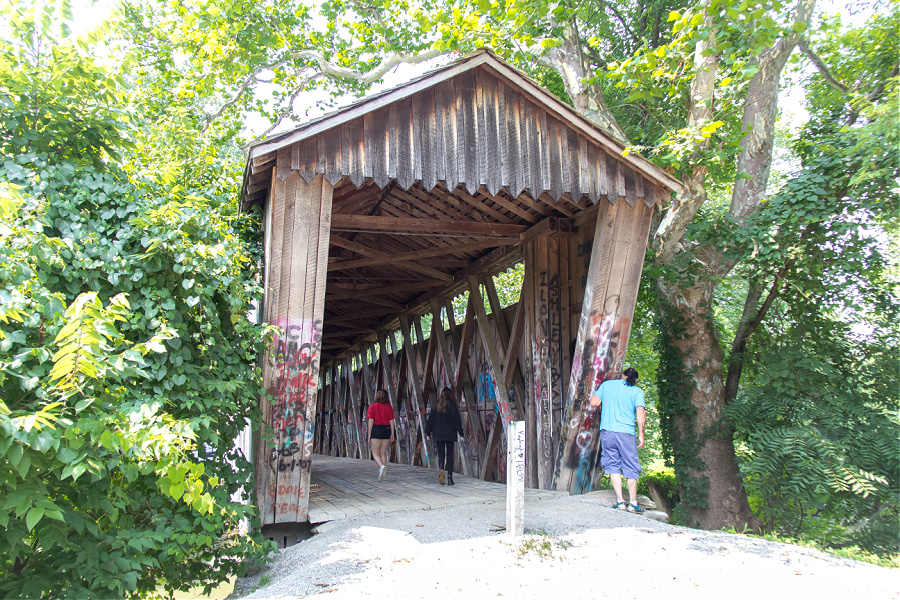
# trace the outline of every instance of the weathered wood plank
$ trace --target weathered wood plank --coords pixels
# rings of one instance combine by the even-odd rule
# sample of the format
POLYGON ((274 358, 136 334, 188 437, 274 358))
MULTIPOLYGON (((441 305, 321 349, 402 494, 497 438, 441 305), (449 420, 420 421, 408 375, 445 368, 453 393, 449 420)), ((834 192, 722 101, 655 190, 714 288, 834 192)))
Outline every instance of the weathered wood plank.
POLYGON ((364 133, 365 133, 364 120, 359 118, 347 124, 348 143, 349 161, 347 173, 351 182, 358 188, 362 186, 367 176, 366 171, 365 146, 364 133))
MULTIPOLYGON (((415 401, 417 428, 418 436, 424 441, 425 436, 424 431, 424 422, 425 406, 423 393, 419 377, 415 349, 411 338, 409 322, 407 316, 401 315, 400 320, 405 353, 406 353, 409 378, 412 382, 411 389, 415 401)), ((420 447, 422 465, 430 465, 428 449, 426 444, 422 443, 420 447)))
POLYGON ((486 153, 486 172, 482 175, 483 182, 490 195, 496 195, 500 187, 502 158, 500 151, 498 133, 498 83, 495 77, 485 74, 484 99, 485 131, 486 153))
POLYGON ((371 120, 367 116, 366 123, 367 133, 366 137, 367 145, 366 152, 367 174, 372 177, 376 185, 382 189, 386 187, 390 179, 388 172, 388 160, 391 150, 391 139, 389 131, 390 117, 390 108, 386 107, 371 114, 371 120), (371 132, 367 131, 371 127, 371 132))
POLYGON ((455 81, 452 79, 445 82, 439 87, 441 98, 441 108, 443 115, 443 129, 444 139, 443 143, 444 157, 444 175, 443 180, 448 190, 452 192, 459 183, 457 160, 463 158, 458 155, 456 140, 457 142, 456 97, 456 90, 455 81))
POLYGON ((299 142, 299 147, 298 156, 299 162, 298 173, 305 183, 311 183, 316 174, 316 168, 317 162, 316 157, 317 151, 315 137, 308 138, 299 142))
POLYGON ((497 396, 497 400, 501 418, 505 427, 512 419, 512 414, 510 408, 507 390, 497 383, 503 381, 502 370, 502 364, 497 347, 497 343, 486 314, 483 297, 481 293, 478 280, 473 276, 469 276, 468 283, 470 301, 474 309, 476 317, 476 322, 484 344, 486 353, 489 359, 489 364, 497 396))
POLYGON ((421 155, 417 148, 412 144, 420 135, 419 129, 421 125, 412 118, 410 101, 403 101, 397 105, 396 117, 397 121, 395 132, 396 138, 392 147, 397 149, 395 159, 395 174, 389 170, 389 174, 396 177, 396 181, 403 190, 407 190, 414 185, 416 179, 421 179, 421 155))

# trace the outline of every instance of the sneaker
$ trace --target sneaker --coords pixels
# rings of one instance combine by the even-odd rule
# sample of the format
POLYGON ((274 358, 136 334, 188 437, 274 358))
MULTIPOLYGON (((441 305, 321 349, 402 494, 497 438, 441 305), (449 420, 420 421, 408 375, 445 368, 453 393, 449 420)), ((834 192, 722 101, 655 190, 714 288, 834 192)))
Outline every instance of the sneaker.
POLYGON ((629 504, 627 508, 628 512, 629 512, 637 514, 643 514, 645 509, 641 508, 638 504, 629 504))
POLYGON ((445 474, 443 470, 439 470, 439 481, 440 485, 445 485, 445 474))
POLYGON ((380 467, 378 479, 380 480, 378 481, 383 481, 385 480, 386 472, 386 465, 385 467, 384 465, 380 467))
POLYGON ((619 501, 614 504, 612 508, 620 510, 626 510, 626 503, 623 501, 619 501))

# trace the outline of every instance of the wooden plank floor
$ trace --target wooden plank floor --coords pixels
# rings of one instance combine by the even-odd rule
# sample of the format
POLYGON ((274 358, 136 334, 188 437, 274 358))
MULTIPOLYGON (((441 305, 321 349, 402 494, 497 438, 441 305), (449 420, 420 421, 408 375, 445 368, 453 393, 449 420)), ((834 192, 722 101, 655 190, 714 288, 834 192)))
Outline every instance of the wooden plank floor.
MULTIPOLYGON (((391 463, 388 467, 385 481, 377 481, 378 468, 373 461, 314 454, 312 458, 308 516, 312 524, 372 514, 415 509, 430 509, 476 502, 506 502, 506 487, 502 484, 482 481, 476 478, 454 474, 455 486, 439 486, 437 470, 391 463)), ((565 491, 526 489, 526 501, 536 501, 568 495, 565 491)))

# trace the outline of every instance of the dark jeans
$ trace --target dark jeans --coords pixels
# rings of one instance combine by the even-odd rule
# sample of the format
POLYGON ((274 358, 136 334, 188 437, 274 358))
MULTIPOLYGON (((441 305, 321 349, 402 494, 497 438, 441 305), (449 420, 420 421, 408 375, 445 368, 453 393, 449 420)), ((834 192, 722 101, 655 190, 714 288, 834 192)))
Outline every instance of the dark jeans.
POLYGON ((436 441, 435 443, 437 448, 438 460, 438 467, 451 473, 453 472, 454 464, 454 458, 455 442, 451 441, 436 441), (445 454, 446 456, 446 463, 445 460, 445 454))

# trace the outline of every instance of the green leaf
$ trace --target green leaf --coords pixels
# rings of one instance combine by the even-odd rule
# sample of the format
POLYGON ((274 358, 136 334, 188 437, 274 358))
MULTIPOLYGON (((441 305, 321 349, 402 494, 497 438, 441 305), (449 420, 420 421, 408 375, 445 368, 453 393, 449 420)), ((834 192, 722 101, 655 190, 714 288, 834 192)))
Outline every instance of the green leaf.
POLYGON ((26 525, 29 531, 33 530, 34 528, 44 515, 44 508, 37 506, 29 510, 26 516, 26 525))

